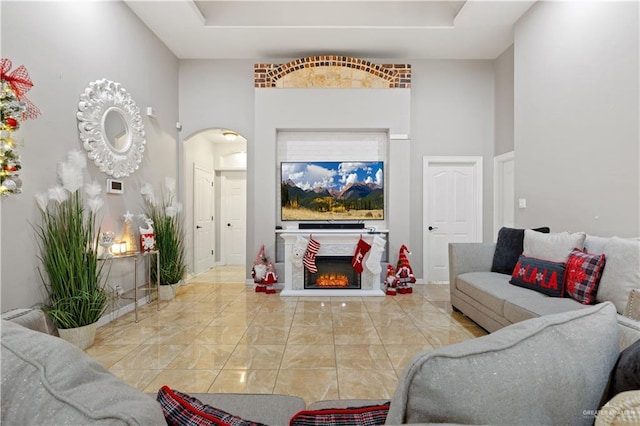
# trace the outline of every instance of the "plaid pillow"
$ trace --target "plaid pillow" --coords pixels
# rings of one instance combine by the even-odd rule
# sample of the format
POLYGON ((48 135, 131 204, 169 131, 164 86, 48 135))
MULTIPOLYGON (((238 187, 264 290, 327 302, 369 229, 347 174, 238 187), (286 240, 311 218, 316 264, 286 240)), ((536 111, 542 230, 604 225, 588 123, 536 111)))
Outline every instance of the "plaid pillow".
POLYGON ((166 421, 169 426, 207 426, 211 425, 228 426, 267 426, 260 423, 245 420, 226 412, 207 405, 195 398, 188 395, 171 389, 167 386, 163 386, 159 391, 157 395, 157 400, 160 404, 166 421))
POLYGON ((521 255, 513 271, 512 276, 509 282, 514 285, 530 289, 547 295, 551 297, 563 297, 564 289, 565 263, 562 263, 549 261, 521 255))
POLYGON ((605 254, 598 255, 590 254, 578 249, 573 249, 566 264, 566 291, 567 295, 583 304, 595 304, 597 291, 602 271, 605 264, 605 254))
POLYGON ((324 426, 328 425, 339 426, 367 426, 382 425, 385 423, 389 408, 390 402, 382 405, 368 406, 355 408, 337 409, 305 410, 297 413, 290 421, 290 426, 324 426))

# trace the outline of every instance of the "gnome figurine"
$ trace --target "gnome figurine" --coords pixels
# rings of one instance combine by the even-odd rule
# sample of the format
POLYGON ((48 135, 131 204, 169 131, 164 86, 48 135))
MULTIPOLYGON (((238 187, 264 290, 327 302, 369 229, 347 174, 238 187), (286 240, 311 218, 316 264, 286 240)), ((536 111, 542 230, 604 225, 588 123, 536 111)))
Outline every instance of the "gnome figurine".
POLYGON ((261 245, 259 249, 258 253, 254 261, 254 265, 251 274, 254 281, 256 283, 255 292, 266 292, 266 286, 263 282, 267 272, 267 268, 268 260, 265 255, 264 250, 264 245, 261 245))
POLYGON ((407 255, 411 253, 405 245, 401 245, 399 252, 399 255, 395 275, 397 279, 397 291, 401 294, 406 294, 414 292, 411 284, 416 282, 411 266, 408 260, 407 255))
POLYGON ((261 282, 261 284, 265 285, 265 292, 268 294, 275 294, 276 290, 272 287, 277 283, 277 278, 273 264, 269 262, 266 268, 266 272, 261 282))
POLYGON ((385 294, 391 296, 395 296, 397 293, 396 286, 397 280, 394 269, 392 265, 387 265, 387 273, 384 284, 385 284, 385 294))

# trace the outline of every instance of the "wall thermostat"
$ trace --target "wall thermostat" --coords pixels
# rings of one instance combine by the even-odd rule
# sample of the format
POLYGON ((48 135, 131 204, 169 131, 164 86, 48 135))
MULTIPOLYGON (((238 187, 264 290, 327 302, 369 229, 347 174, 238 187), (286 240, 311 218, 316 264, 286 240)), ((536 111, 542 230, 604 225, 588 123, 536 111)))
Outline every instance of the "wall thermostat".
POLYGON ((124 186, 123 181, 112 179, 107 179, 107 185, 106 192, 112 194, 123 194, 124 192, 124 186))

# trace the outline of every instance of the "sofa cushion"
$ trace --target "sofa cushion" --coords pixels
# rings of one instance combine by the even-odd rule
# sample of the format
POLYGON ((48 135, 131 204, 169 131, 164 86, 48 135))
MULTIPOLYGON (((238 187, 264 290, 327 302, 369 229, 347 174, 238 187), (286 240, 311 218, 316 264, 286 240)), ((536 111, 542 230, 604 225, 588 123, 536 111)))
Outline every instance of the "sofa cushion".
POLYGON ((341 408, 328 408, 316 410, 304 410, 297 413, 293 416, 290 422, 290 426, 338 425, 361 426, 366 426, 383 425, 385 423, 389 408, 389 402, 381 405, 375 405, 341 408))
POLYGON ((572 249, 576 248, 583 249, 586 234, 581 232, 569 234, 568 232, 544 234, 530 230, 525 230, 525 234, 523 246, 523 254, 526 256, 556 262, 566 263, 572 249))
POLYGON ((607 262, 602 274, 596 298, 597 302, 609 301, 613 302, 616 307, 618 313, 623 314, 628 300, 631 289, 640 288, 640 242, 636 241, 628 240, 616 237, 612 237, 605 247, 604 252, 606 256, 607 262))
MULTIPOLYGON (((499 230, 493 259, 491 271, 511 275, 519 257, 523 253, 524 229, 519 229, 503 227, 499 230)), ((549 233, 551 230, 547 227, 535 228, 534 231, 545 233, 549 233)))
POLYGON ((509 284, 510 275, 491 272, 470 272, 458 276, 457 281, 457 287, 459 291, 469 296, 475 301, 503 317, 503 308, 505 300, 509 300, 518 297, 527 297, 532 291, 509 284))
POLYGON ((633 344, 625 349, 621 352, 611 375, 611 382, 609 392, 609 399, 613 398, 617 394, 625 391, 636 390, 640 390, 640 339, 633 344))
POLYGON ((393 398, 387 419, 387 424, 442 422, 468 424, 593 424, 593 417, 582 413, 595 413, 604 394, 609 375, 618 355, 616 311, 611 302, 569 312, 536 318, 508 326, 489 335, 417 355, 405 368, 393 398))
POLYGON ((196 398, 187 394, 171 389, 167 386, 163 386, 158 392, 157 399, 162 409, 165 418, 168 425, 209 425, 232 426, 266 426, 263 424, 246 420, 220 409, 205 404, 196 398))
POLYGON ((578 249, 573 249, 567 262, 566 269, 566 292, 568 296, 583 304, 595 304, 597 291, 602 271, 605 265, 605 254, 590 254, 578 249))
POLYGON ((7 425, 52 424, 100 425, 105 424, 163 424, 164 420, 161 409, 153 398, 138 391, 120 380, 78 348, 59 338, 26 328, 12 322, 2 320, 1 354, 2 362, 1 368, 2 386, 1 403, 2 423, 7 425))
POLYGON ((514 323, 545 315, 556 314, 585 308, 590 305, 584 305, 571 298, 553 298, 540 293, 529 292, 528 296, 522 297, 516 297, 505 301, 503 309, 503 315, 510 323, 514 323))
POLYGON ((514 285, 529 289, 553 297, 562 297, 564 293, 564 287, 565 265, 561 263, 532 258, 523 255, 520 256, 509 282, 514 285))

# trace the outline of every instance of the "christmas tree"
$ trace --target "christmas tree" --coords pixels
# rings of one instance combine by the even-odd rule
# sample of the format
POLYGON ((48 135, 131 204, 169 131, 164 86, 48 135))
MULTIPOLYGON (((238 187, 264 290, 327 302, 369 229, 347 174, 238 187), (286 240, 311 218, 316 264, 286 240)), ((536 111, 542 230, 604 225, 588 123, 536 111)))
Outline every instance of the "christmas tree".
POLYGON ((33 86, 25 67, 21 66, 10 73, 11 61, 3 58, 0 63, 0 191, 0 195, 18 194, 22 192, 22 182, 20 178, 21 162, 14 137, 14 133, 19 129, 21 120, 37 117, 41 112, 23 95, 33 86))

